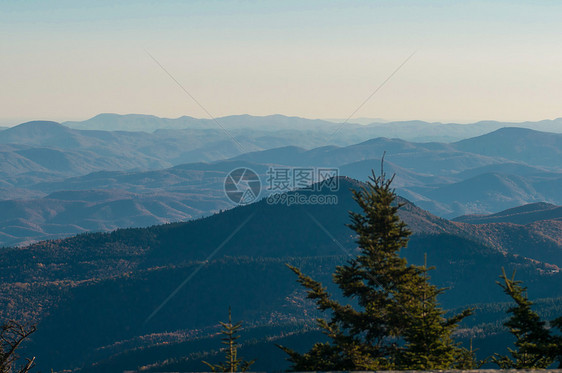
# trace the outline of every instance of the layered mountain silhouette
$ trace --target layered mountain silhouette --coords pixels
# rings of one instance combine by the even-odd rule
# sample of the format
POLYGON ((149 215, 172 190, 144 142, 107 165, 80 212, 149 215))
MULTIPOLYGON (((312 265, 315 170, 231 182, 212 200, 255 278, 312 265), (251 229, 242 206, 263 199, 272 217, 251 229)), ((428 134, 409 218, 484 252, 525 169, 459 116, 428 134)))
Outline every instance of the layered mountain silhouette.
POLYGON ((401 138, 410 141, 426 142, 431 141, 449 142, 478 136, 505 127, 512 127, 525 128, 549 132, 561 132, 562 118, 532 122, 523 122, 519 123, 511 122, 484 121, 468 124, 444 123, 431 123, 417 120, 407 121, 356 120, 317 120, 279 115, 260 116, 238 115, 209 119, 199 119, 187 116, 172 119, 146 115, 134 114, 124 115, 105 113, 84 121, 63 122, 63 124, 71 128, 80 129, 113 131, 137 131, 152 132, 160 130, 171 130, 201 128, 214 128, 218 126, 217 122, 223 127, 229 130, 241 129, 274 131, 285 130, 301 130, 305 129, 317 131, 316 135, 326 131, 331 137, 338 128, 338 136, 332 140, 340 140, 345 139, 350 143, 356 143, 366 139, 376 137, 401 138))
POLYGON ((400 215, 413 233, 409 246, 400 253, 412 263, 423 264, 424 254, 436 268, 431 274, 433 283, 450 289, 439 298, 446 309, 475 305, 475 315, 464 323, 459 337, 464 343, 472 340, 482 357, 495 351, 494 346, 511 342, 500 324, 509 305, 495 281, 503 268, 524 282, 536 304, 541 315, 548 319, 562 313, 562 148, 561 119, 521 123, 480 122, 468 125, 433 123, 419 121, 360 124, 339 123, 278 115, 260 117, 241 115, 206 120, 188 117, 169 119, 143 115, 102 114, 83 122, 32 121, 0 131, 0 247, 0 267, 0 317, 39 323, 39 328, 24 355, 37 356, 40 370, 121 371, 190 371, 204 369, 200 361, 215 358, 220 343, 217 324, 231 305, 236 319, 246 321, 242 351, 243 355, 267 357, 255 363, 258 370, 283 369, 285 355, 273 345, 274 341, 304 350, 321 337, 311 322, 318 314, 285 264, 295 265, 333 289, 330 273, 357 251, 354 235, 346 225, 349 211, 358 211, 349 189, 358 189, 373 171, 392 175, 401 206, 400 215), (287 195, 329 194, 337 203, 290 206, 268 200, 267 180, 269 167, 337 168, 339 189, 318 191, 296 190, 287 195), (261 201, 237 208, 224 193, 224 181, 229 172, 240 167, 253 169, 262 180, 261 201))
MULTIPOLYGON (((11 212, 8 218, 0 218, 0 245, 19 245, 43 239, 59 238, 78 233, 187 220, 208 215, 233 206, 224 194, 223 185, 226 174, 239 165, 255 169, 266 185, 266 172, 269 166, 296 167, 336 167, 342 175, 364 180, 372 169, 380 170, 380 157, 385 154, 385 167, 388 174, 396 173, 395 186, 401 195, 437 215, 449 218, 469 214, 488 214, 529 203, 542 202, 562 205, 562 160, 560 150, 561 135, 520 128, 504 128, 485 135, 452 143, 412 142, 401 139, 376 138, 349 145, 328 145, 310 148, 286 144, 319 144, 329 140, 328 131, 322 130, 325 122, 280 116, 261 117, 235 116, 223 118, 231 134, 236 134, 243 149, 213 122, 184 118, 180 129, 159 129, 155 133, 74 129, 54 122, 29 122, 0 132, 0 190, 5 210, 11 212)), ((121 128, 119 123, 163 123, 158 117, 101 115, 93 123, 114 123, 113 128, 121 128)), ((332 140, 347 141, 338 133, 332 140)), ((72 127, 90 128, 98 126, 85 124, 72 127)))

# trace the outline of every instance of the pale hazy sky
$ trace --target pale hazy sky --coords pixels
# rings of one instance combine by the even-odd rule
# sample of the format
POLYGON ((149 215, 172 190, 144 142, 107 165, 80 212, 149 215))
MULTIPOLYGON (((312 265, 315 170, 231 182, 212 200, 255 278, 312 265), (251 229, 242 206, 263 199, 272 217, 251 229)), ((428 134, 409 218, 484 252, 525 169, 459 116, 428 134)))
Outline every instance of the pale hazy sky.
POLYGON ((0 5, 0 124, 13 124, 32 119, 67 120, 88 118, 102 112, 150 114, 167 117, 186 115, 201 117, 207 116, 160 68, 148 55, 147 50, 214 116, 248 113, 255 115, 281 114, 318 118, 347 118, 412 52, 418 52, 355 116, 397 120, 416 119, 435 121, 476 121, 486 119, 517 121, 562 117, 562 1, 250 1, 119 1, 1 1, 0 5))

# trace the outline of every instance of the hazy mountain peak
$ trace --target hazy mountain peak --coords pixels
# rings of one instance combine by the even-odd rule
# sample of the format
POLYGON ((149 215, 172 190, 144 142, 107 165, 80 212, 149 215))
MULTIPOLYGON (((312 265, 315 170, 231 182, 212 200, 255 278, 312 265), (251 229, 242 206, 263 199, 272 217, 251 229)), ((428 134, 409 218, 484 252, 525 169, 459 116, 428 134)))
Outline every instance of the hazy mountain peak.
POLYGON ((64 128, 68 128, 57 122, 51 121, 42 121, 38 120, 36 121, 31 121, 20 124, 9 129, 8 131, 20 130, 37 129, 54 130, 64 128))
POLYGON ((540 211, 551 210, 560 207, 553 204, 543 202, 535 202, 537 203, 532 203, 505 210, 489 216, 505 216, 522 213, 526 213, 540 211))
POLYGON ((89 119, 92 120, 107 120, 119 118, 123 117, 127 118, 148 119, 146 118, 155 119, 161 119, 158 117, 153 115, 139 114, 127 114, 107 113, 101 113, 89 119))
POLYGON ((0 142, 5 143, 19 143, 23 144, 32 143, 40 143, 41 138, 56 136, 65 135, 71 132, 69 128, 53 121, 30 121, 2 131, 0 138, 0 142))
POLYGON ((543 137, 549 135, 560 136, 557 134, 526 128, 520 127, 511 127, 503 127, 489 133, 469 139, 465 140, 461 140, 459 143, 476 139, 487 138, 496 138, 499 136, 505 137, 506 136, 512 137, 525 136, 541 136, 543 137))
POLYGON ((519 135, 524 134, 550 134, 550 133, 542 131, 538 131, 533 129, 518 127, 503 127, 491 133, 502 134, 515 134, 519 135))

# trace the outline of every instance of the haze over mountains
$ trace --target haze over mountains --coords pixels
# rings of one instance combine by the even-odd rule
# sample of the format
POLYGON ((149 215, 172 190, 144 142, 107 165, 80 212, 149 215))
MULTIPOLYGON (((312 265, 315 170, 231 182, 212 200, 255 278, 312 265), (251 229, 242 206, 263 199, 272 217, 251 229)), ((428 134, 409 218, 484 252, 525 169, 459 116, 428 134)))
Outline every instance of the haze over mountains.
POLYGON ((388 121, 361 119, 351 119, 342 127, 344 120, 312 120, 304 118, 275 115, 259 117, 247 115, 235 115, 213 119, 201 119, 185 116, 173 119, 146 115, 133 114, 123 115, 103 113, 85 121, 71 121, 61 123, 70 128, 81 129, 115 131, 139 131, 152 132, 163 129, 212 129, 221 126, 229 130, 244 129, 269 131, 292 130, 301 130, 306 129, 316 131, 315 135, 319 137, 323 131, 331 134, 338 128, 343 127, 342 131, 337 138, 332 139, 331 143, 342 145, 363 141, 368 138, 380 137, 401 138, 410 141, 439 141, 446 142, 455 141, 484 134, 505 127, 527 128, 541 131, 562 133, 562 118, 532 122, 507 122, 485 121, 469 124, 426 122, 417 120, 409 121, 388 121))
MULTIPOLYGON (((338 167, 340 175, 365 180, 372 169, 379 170, 381 154, 386 153, 385 166, 388 173, 396 173, 395 186, 401 195, 437 215, 450 218, 468 214, 491 213, 533 202, 562 203, 562 135, 508 126, 480 136, 453 142, 415 142, 402 139, 381 137, 391 127, 404 137, 429 136, 433 128, 439 129, 440 136, 455 138, 461 135, 460 128, 473 134, 505 124, 484 122, 472 125, 432 124, 421 122, 386 123, 369 126, 345 124, 276 115, 267 117, 237 116, 219 118, 220 128, 214 121, 184 117, 173 120, 141 115, 102 114, 84 122, 67 122, 67 126, 52 122, 29 122, 0 132, 0 187, 3 211, 0 217, 0 245, 14 245, 44 239, 63 237, 78 233, 186 220, 210 214, 233 206, 223 194, 223 181, 227 173, 237 167, 250 167, 260 175, 265 186, 267 168, 273 165, 292 167, 338 167), (104 128, 120 129, 116 131, 99 130, 104 128), (147 131, 129 131, 135 128, 147 131)), ((538 128, 562 128, 560 120, 518 124, 538 128)))
MULTIPOLYGON (((374 168, 378 174, 384 153, 384 172, 395 175, 394 185, 403 205, 400 215, 414 233, 409 246, 401 253, 414 263, 422 263, 424 252, 435 267, 431 281, 451 289, 439 299, 447 309, 475 304, 476 315, 464 324, 460 339, 466 343, 472 338, 482 357, 509 339, 498 325, 508 304, 497 304, 504 295, 494 283, 503 267, 518 274, 538 302, 540 313, 546 317, 562 311, 562 133, 537 131, 562 125, 560 120, 513 125, 492 122, 464 125, 411 122, 377 124, 366 126, 279 116, 262 117, 238 116, 219 118, 219 123, 187 117, 172 120, 149 116, 104 114, 79 123, 31 122, 0 131, 0 245, 21 247, 3 248, 0 258, 0 316, 38 322, 40 328, 27 350, 41 357, 40 370, 78 369, 85 372, 136 370, 155 371, 189 371, 201 369, 201 360, 216 356, 217 324, 231 304, 237 319, 248 321, 243 353, 268 357, 258 362, 255 369, 271 370, 284 364, 284 354, 273 346, 272 340, 304 349, 321 336, 310 327, 316 311, 305 299, 286 263, 292 263, 329 285, 333 267, 344 262, 357 247, 347 226, 349 210, 357 210, 349 189, 358 189, 374 168), (329 192, 337 197, 337 204, 288 206, 266 202, 269 168, 338 168, 340 188, 329 192), (224 181, 230 171, 242 167, 254 170, 262 181, 261 201, 238 208, 225 196, 224 181), (194 271, 196 275, 168 302, 163 302, 194 271)), ((288 193, 327 193, 300 190, 288 193)))

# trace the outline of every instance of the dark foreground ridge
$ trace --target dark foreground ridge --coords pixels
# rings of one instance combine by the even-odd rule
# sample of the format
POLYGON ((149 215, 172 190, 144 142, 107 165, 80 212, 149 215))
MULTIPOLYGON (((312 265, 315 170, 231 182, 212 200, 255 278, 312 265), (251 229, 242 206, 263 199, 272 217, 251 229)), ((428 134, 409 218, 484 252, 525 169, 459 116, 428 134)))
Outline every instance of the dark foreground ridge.
MULTIPOLYGON (((273 343, 288 345, 305 350, 322 336, 305 321, 315 317, 314 310, 303 296, 286 264, 294 265, 329 286, 334 268, 349 258, 318 224, 325 228, 345 249, 353 252, 356 246, 352 231, 344 225, 349 222, 348 211, 357 209, 349 190, 362 184, 351 179, 341 178, 337 205, 298 206, 268 205, 265 200, 193 221, 105 233, 84 234, 63 240, 44 242, 23 248, 4 249, 0 260, 1 300, 3 317, 38 323, 38 330, 21 356, 38 356, 37 367, 43 371, 80 368, 82 372, 119 371, 143 368, 147 371, 192 371, 202 368, 201 360, 210 360, 220 341, 215 327, 230 305, 235 319, 245 321, 240 356, 263 357, 256 362, 255 371, 283 370, 285 355, 273 343), (201 270, 146 324, 145 319, 203 263, 201 270), (251 216, 246 225, 225 244, 212 260, 205 262, 209 254, 251 216)), ((517 239, 526 242, 527 255, 512 251, 515 246, 507 240, 499 248, 486 243, 495 235, 505 238, 515 226, 507 224, 493 229, 439 218, 403 200, 406 204, 399 213, 414 234, 403 254, 411 263, 423 264, 424 252, 428 257, 428 265, 438 267, 430 273, 433 284, 451 289, 439 300, 444 308, 456 313, 456 308, 474 304, 476 314, 462 326, 460 339, 465 343, 472 341, 482 358, 497 352, 495 347, 510 345, 509 336, 498 325, 510 303, 495 282, 504 266, 508 274, 517 269, 517 277, 526 284, 541 316, 548 319, 561 314, 562 253, 544 237, 525 236, 527 231, 518 231, 517 239)))

